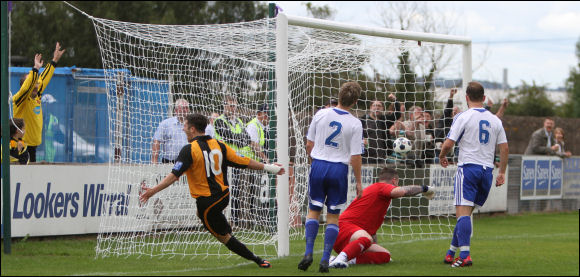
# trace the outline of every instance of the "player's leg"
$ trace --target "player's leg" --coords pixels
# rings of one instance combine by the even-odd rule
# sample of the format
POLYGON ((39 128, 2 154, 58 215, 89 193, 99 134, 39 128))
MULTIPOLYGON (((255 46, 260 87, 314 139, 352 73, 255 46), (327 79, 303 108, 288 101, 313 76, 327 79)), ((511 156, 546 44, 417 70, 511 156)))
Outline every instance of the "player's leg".
MULTIPOLYGON (((328 267, 337 268, 344 268, 348 266, 348 261, 356 258, 368 249, 372 244, 372 238, 370 234, 362 229, 358 228, 355 232, 353 232, 347 245, 343 247, 339 254, 332 262, 328 267)), ((349 226, 341 226, 341 232, 344 227, 348 228, 349 226)))
POLYGON ((323 254, 320 263, 319 272, 328 272, 329 261, 331 253, 339 232, 338 220, 341 210, 345 208, 346 204, 348 188, 348 166, 341 163, 332 163, 329 167, 327 176, 325 179, 324 186, 326 195, 327 215, 327 226, 325 230, 324 245, 323 254))
POLYGON ((357 257, 349 261, 349 264, 353 263, 354 264, 385 264, 391 261, 391 255, 389 251, 383 247, 375 243, 373 243, 367 250, 362 253, 357 257))
POLYGON ((455 178, 459 181, 456 185, 456 192, 455 197, 457 224, 456 223, 457 240, 460 252, 459 258, 452 264, 452 267, 459 267, 472 265, 470 254, 470 244, 472 229, 471 215, 473 211, 476 200, 478 196, 478 191, 481 186, 480 183, 482 179, 484 171, 482 166, 469 164, 459 167, 458 172, 459 178, 455 178))
POLYGON ((326 196, 324 190, 324 177, 327 171, 327 165, 325 162, 317 160, 313 160, 309 177, 309 211, 305 223, 305 243, 306 243, 304 256, 298 265, 298 269, 303 270, 307 270, 312 263, 313 259, 312 256, 314 244, 318 233, 319 225, 319 218, 326 196))
POLYGON ((203 223, 204 227, 215 237, 227 247, 231 251, 246 259, 254 261, 259 266, 263 268, 267 268, 271 267, 270 263, 255 255, 241 242, 231 234, 232 229, 226 218, 223 214, 223 210, 227 207, 229 200, 229 192, 223 196, 199 197, 196 199, 196 203, 198 210, 198 216, 203 223))

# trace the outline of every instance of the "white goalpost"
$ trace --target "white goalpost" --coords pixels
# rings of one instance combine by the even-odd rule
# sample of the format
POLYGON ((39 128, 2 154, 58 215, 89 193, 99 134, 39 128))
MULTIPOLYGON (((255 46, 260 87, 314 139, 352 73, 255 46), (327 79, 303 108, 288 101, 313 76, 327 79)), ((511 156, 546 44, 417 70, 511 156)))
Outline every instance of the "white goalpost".
MULTIPOLYGON (((151 257, 200 256, 232 257, 232 253, 205 230, 196 215, 195 200, 189 194, 186 176, 142 205, 137 199, 141 185, 153 186, 172 170, 173 164, 152 164, 151 159, 152 137, 160 122, 172 115, 175 101, 180 98, 189 101, 192 111, 207 115, 224 113, 224 96, 234 95, 238 101, 237 114, 246 125, 255 116, 259 107, 267 103, 270 117, 265 151, 270 160, 283 164, 289 174, 278 176, 250 170, 230 171, 228 177, 232 194, 230 205, 224 211, 233 226, 235 236, 257 255, 266 257, 290 255, 290 240, 303 240, 303 220, 307 213, 309 164, 305 146, 306 132, 313 115, 333 98, 337 98, 339 85, 348 81, 358 81, 364 92, 352 112, 359 118, 367 113, 373 101, 381 101, 386 108, 392 103, 387 98, 392 92, 405 107, 417 106, 437 117, 442 114, 444 105, 433 100, 433 93, 453 87, 463 88, 471 79, 471 39, 463 37, 366 27, 323 20, 292 16, 281 13, 275 18, 233 24, 176 26, 130 23, 90 17, 95 27, 104 67, 108 94, 110 141, 116 155, 111 155, 108 183, 101 193, 102 202, 100 232, 96 249, 97 257, 138 255, 151 257), (451 53, 464 53, 458 62, 456 58, 445 68, 438 68, 430 61, 429 50, 447 46, 451 53), (416 77, 426 75, 425 67, 434 69, 433 78, 428 80, 416 77), (404 54, 410 54, 409 64, 401 63, 404 54)), ((454 226, 453 191, 446 186, 434 200, 429 201, 419 196, 392 202, 381 237, 402 240, 450 237, 454 226)), ((436 150, 435 144, 423 135, 414 138, 417 164, 409 164, 410 158, 396 155, 388 148, 376 161, 363 164, 363 186, 372 184, 379 169, 385 166, 397 168, 402 184, 428 184, 435 177, 429 169, 433 162, 425 153, 436 150)), ((408 113, 401 113, 399 120, 416 124, 408 113)), ((431 126, 423 129, 434 131, 436 122, 431 121, 431 126)), ((349 202, 355 197, 353 188, 349 193, 349 202)), ((364 151, 375 150, 370 142, 364 151)))

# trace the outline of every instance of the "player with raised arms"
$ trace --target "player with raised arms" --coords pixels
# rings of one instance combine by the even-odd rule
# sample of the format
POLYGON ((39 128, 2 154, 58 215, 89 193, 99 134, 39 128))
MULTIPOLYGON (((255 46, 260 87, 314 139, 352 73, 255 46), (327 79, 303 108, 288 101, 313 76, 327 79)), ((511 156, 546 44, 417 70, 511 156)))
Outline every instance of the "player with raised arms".
POLYGON ((241 242, 232 235, 232 229, 223 213, 229 202, 230 194, 227 178, 227 170, 229 166, 259 170, 264 170, 271 173, 281 175, 286 172, 280 164, 264 164, 239 155, 231 148, 225 144, 216 140, 205 134, 205 129, 209 120, 202 114, 191 114, 186 116, 183 129, 187 136, 189 143, 182 148, 172 170, 159 184, 152 188, 143 187, 144 192, 139 196, 142 203, 147 202, 149 198, 177 181, 182 174, 186 174, 191 196, 196 199, 197 214, 206 229, 230 250, 242 257, 255 262, 262 268, 272 267, 270 263, 255 255, 241 242))
POLYGON ((319 272, 328 272, 330 255, 337 236, 339 232, 338 219, 341 209, 345 208, 347 199, 349 162, 352 166, 356 181, 357 198, 362 195, 361 169, 362 159, 363 135, 362 122, 348 111, 356 104, 361 92, 361 86, 355 82, 347 82, 340 87, 338 98, 338 106, 322 109, 316 113, 310 125, 307 136, 306 150, 312 161, 309 178, 309 209, 305 224, 305 230, 306 250, 303 258, 298 265, 298 269, 306 271, 313 261, 312 254, 319 227, 319 217, 325 203, 327 207, 326 226, 324 241, 324 248, 319 268, 319 272))
POLYGON ((340 230, 333 249, 340 254, 335 258, 331 260, 329 267, 334 268, 345 268, 352 264, 384 264, 389 262, 391 257, 390 252, 382 246, 377 244, 374 238, 377 231, 383 223, 392 199, 407 196, 412 196, 423 193, 426 198, 431 199, 434 197, 435 191, 428 186, 411 185, 398 187, 399 179, 397 171, 391 168, 383 168, 380 172, 378 178, 378 182, 371 185, 364 189, 361 198, 355 199, 339 217, 339 224, 340 230))
POLYGON ((458 166, 454 186, 457 223, 454 230, 450 248, 447 252, 444 262, 454 267, 472 266, 472 261, 470 254, 470 240, 472 232, 472 220, 471 216, 475 205, 483 206, 489 194, 493 177, 495 150, 496 144, 500 149, 500 157, 499 173, 496 179, 496 187, 504 184, 509 151, 506 135, 500 119, 484 108, 483 104, 485 100, 484 89, 479 82, 469 82, 466 92, 466 98, 469 109, 456 115, 446 139, 443 145, 439 156, 442 167, 446 168, 448 165, 447 154, 453 147, 456 142, 459 147, 458 166), (455 252, 460 249, 460 256, 454 260, 455 252))

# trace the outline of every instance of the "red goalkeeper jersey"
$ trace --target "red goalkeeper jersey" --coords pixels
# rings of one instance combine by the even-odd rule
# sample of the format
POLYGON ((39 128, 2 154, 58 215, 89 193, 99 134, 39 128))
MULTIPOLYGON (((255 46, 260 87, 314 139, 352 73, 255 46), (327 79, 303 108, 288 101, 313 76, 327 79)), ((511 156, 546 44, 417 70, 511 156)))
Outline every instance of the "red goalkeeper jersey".
POLYGON ((381 226, 391 201, 391 192, 396 186, 385 183, 374 183, 363 190, 363 196, 359 199, 355 199, 339 217, 339 226, 342 224, 354 224, 367 231, 370 235, 374 235, 381 226))

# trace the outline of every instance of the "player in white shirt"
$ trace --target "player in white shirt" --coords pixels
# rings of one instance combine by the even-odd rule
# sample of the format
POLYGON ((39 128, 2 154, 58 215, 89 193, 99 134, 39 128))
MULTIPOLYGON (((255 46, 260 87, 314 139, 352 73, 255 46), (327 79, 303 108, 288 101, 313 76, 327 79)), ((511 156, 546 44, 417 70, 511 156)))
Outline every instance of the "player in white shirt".
POLYGON ((311 265, 313 249, 319 226, 318 219, 325 203, 327 207, 327 213, 323 255, 319 267, 319 272, 328 272, 328 263, 332 249, 338 233, 338 220, 340 212, 346 205, 348 186, 348 163, 352 165, 356 181, 357 198, 362 196, 361 168, 362 160, 362 141, 363 137, 361 121, 350 113, 350 109, 356 104, 361 92, 361 86, 355 82, 347 82, 342 85, 339 92, 339 103, 337 107, 330 107, 317 112, 312 121, 307 134, 307 152, 312 159, 312 163, 309 178, 309 211, 305 224, 306 250, 303 258, 299 263, 298 268, 305 271, 311 265))
POLYGON ((469 82, 466 92, 466 98, 469 109, 456 115, 446 140, 443 145, 439 156, 441 164, 444 168, 448 166, 446 155, 453 147, 456 142, 459 147, 458 168, 455 178, 455 200, 457 223, 455 227, 450 248, 447 253, 444 262, 456 267, 471 266, 472 262, 469 249, 472 230, 471 215, 475 205, 483 207, 492 185, 495 151, 496 144, 500 151, 500 160, 499 173, 496 179, 496 186, 502 186, 505 181, 505 174, 509 151, 506 137, 501 120, 483 107, 485 99, 483 86, 477 82, 469 82), (460 249, 460 256, 454 260, 455 252, 460 249))

